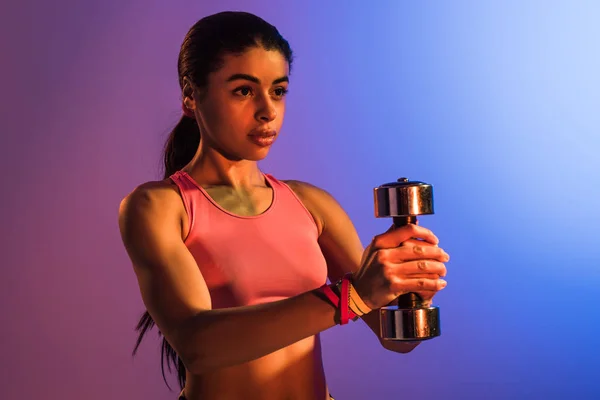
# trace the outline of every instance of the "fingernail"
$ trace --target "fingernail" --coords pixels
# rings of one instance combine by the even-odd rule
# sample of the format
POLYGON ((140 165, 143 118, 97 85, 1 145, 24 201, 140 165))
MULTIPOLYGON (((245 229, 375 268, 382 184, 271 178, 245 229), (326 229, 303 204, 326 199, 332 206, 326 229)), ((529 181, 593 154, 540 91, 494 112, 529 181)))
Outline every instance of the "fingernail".
POLYGON ((444 279, 439 279, 440 286, 440 290, 446 287, 447 285, 447 281, 443 280, 444 279))

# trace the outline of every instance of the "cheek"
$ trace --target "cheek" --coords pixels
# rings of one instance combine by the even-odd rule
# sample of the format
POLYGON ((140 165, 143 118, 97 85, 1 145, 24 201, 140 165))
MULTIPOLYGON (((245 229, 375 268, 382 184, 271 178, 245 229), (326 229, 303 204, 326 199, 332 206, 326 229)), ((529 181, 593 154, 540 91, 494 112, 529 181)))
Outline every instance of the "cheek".
POLYGON ((204 123, 208 129, 219 131, 231 124, 232 121, 236 119, 236 109, 226 102, 220 101, 213 101, 203 104, 202 109, 202 118, 204 123))
POLYGON ((226 103, 222 103, 217 107, 212 107, 210 114, 206 114, 206 122, 209 128, 214 134, 219 136, 217 140, 224 142, 228 142, 249 131, 254 128, 256 123, 252 109, 249 105, 245 105, 241 103, 231 102, 226 103))

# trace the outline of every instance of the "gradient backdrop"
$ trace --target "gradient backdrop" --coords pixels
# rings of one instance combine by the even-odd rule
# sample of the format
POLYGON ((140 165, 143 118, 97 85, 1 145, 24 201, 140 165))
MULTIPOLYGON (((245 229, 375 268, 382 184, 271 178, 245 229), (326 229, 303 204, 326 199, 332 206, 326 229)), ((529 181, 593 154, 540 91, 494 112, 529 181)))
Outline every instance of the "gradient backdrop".
POLYGON ((151 334, 134 360, 130 355, 135 339, 133 328, 143 308, 136 280, 117 231, 118 202, 139 183, 159 178, 160 151, 167 134, 181 113, 175 63, 180 43, 188 28, 202 16, 229 8, 254 12, 278 26, 297 53, 282 137, 261 167, 280 178, 307 180, 332 192, 351 216, 365 244, 390 223, 373 217, 372 188, 404 175, 434 185, 436 214, 421 218, 422 224, 433 229, 451 256, 447 288, 435 298, 442 309, 443 335, 407 355, 385 352, 362 322, 323 332, 325 366, 332 393, 340 400, 397 399, 600 399, 600 311, 597 304, 600 293, 600 131, 600 3, 593 1, 410 2, 406 1, 126 1, 24 0, 0 5, 2 111, 0 115, 3 182, 0 211, 2 257, 0 273, 0 399, 175 399, 161 379, 157 335, 151 334))

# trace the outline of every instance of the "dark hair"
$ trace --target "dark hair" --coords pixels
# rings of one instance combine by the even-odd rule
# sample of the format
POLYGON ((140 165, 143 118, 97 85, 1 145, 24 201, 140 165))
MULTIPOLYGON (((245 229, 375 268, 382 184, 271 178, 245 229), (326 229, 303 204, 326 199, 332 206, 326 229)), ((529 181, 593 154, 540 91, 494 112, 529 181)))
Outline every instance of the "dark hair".
MULTIPOLYGON (((220 69, 223 64, 223 56, 227 54, 240 54, 252 47, 261 47, 267 50, 278 50, 286 59, 291 69, 292 52, 288 42, 283 38, 276 28, 259 17, 249 13, 228 11, 211 15, 201 19, 192 26, 185 37, 179 53, 178 62, 179 85, 183 90, 183 81, 185 76, 198 88, 206 87, 209 74, 220 69)), ((183 115, 169 135, 164 148, 164 178, 167 178, 190 162, 197 151, 200 141, 200 131, 195 119, 183 115)), ((161 371, 166 384, 170 388, 165 375, 164 364, 166 359, 169 372, 171 372, 171 363, 177 369, 178 381, 182 390, 185 385, 185 366, 172 347, 163 336, 161 350, 161 371)), ((139 334, 133 353, 135 355, 145 334, 154 327, 155 322, 146 310, 135 327, 139 334)))

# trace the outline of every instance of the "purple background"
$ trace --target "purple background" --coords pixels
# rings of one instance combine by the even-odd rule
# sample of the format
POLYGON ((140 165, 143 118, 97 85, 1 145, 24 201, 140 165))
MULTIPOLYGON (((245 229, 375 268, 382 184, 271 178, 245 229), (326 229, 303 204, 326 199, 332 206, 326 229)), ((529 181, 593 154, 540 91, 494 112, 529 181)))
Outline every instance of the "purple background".
POLYGON ((175 63, 180 44, 188 28, 201 16, 227 9, 251 10, 278 26, 297 54, 282 136, 261 168, 282 179, 301 179, 325 188, 337 197, 352 218, 365 244, 390 223, 373 218, 371 188, 405 175, 435 185, 436 215, 421 218, 422 224, 433 229, 451 256, 448 288, 435 297, 442 310, 443 335, 405 356, 384 351, 362 322, 323 332, 325 366, 331 391, 339 399, 599 399, 600 353, 598 296, 600 283, 599 209, 600 177, 600 58, 598 49, 600 4, 593 1, 438 2, 434 3, 333 1, 280 2, 276 1, 53 1, 29 0, 0 5, 2 112, 0 116, 3 183, 0 211, 2 237, 0 399, 175 399, 161 380, 157 334, 151 334, 134 360, 130 355, 135 339, 133 328, 143 308, 135 277, 117 231, 118 202, 139 183, 160 178, 160 151, 166 135, 181 114, 175 63))

